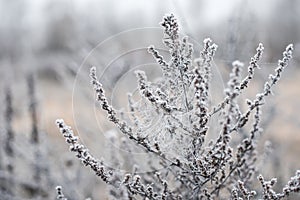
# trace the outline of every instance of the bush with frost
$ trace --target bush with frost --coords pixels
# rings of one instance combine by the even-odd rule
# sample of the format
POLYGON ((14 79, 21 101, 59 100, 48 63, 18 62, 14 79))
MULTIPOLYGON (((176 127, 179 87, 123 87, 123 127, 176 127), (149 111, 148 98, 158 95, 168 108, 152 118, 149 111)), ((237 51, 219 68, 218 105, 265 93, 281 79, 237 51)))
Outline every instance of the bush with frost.
MULTIPOLYGON (((97 176, 110 186, 110 197, 116 199, 179 199, 282 199, 287 197, 292 193, 300 192, 300 173, 299 169, 281 191, 275 191, 276 178, 267 181, 260 173, 257 166, 258 152, 258 141, 262 131, 260 124, 262 115, 261 110, 267 97, 272 93, 272 89, 278 82, 283 72, 292 57, 293 45, 288 45, 273 74, 270 74, 261 92, 252 99, 244 99, 245 105, 241 105, 242 93, 246 90, 254 76, 255 70, 259 68, 259 63, 264 50, 263 44, 258 45, 255 55, 251 58, 247 71, 247 75, 243 78, 241 72, 244 64, 239 61, 232 62, 232 69, 226 87, 223 100, 218 104, 212 105, 210 100, 211 84, 211 70, 213 59, 218 46, 209 39, 205 39, 199 58, 193 59, 193 47, 187 37, 180 38, 177 21, 172 14, 164 17, 161 25, 164 30, 163 42, 169 50, 171 60, 166 60, 154 46, 149 46, 148 51, 154 58, 161 69, 162 77, 158 82, 150 82, 145 72, 140 70, 135 72, 140 96, 139 100, 132 98, 132 94, 128 94, 128 104, 130 116, 125 119, 108 101, 103 87, 96 76, 96 67, 92 67, 90 71, 91 82, 100 108, 106 111, 108 118, 125 137, 124 143, 131 141, 148 155, 148 159, 144 158, 151 169, 144 173, 138 166, 139 161, 133 164, 134 172, 124 172, 106 165, 103 160, 97 159, 65 123, 62 119, 55 121, 71 150, 83 164, 93 170, 97 176), (151 131, 147 131, 149 124, 159 117, 151 131), (244 137, 237 137, 242 128, 247 130, 244 137), (213 127, 217 124, 211 123, 214 119, 219 119, 218 128, 213 127)), ((57 187, 58 199, 65 199, 61 187, 57 187)))

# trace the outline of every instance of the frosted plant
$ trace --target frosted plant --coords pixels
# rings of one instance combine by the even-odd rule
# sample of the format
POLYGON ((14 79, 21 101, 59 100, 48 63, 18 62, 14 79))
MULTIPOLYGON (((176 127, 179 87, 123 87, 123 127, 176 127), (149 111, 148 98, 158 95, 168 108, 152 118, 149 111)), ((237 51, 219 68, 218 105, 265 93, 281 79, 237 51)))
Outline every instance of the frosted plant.
POLYGON ((253 100, 245 100, 247 107, 246 111, 242 110, 238 100, 253 78, 255 69, 259 68, 259 63, 264 50, 263 44, 259 44, 254 55, 249 62, 248 73, 244 79, 241 74, 244 64, 239 61, 232 62, 232 70, 224 94, 224 100, 216 105, 211 105, 209 98, 210 93, 211 71, 213 59, 218 46, 209 39, 205 39, 199 57, 193 61, 193 46, 188 41, 187 37, 180 38, 178 24, 173 14, 164 16, 161 26, 164 30, 163 42, 169 50, 170 60, 166 61, 154 46, 148 47, 148 52, 153 55, 162 71, 162 78, 157 82, 150 82, 145 72, 139 70, 135 72, 140 96, 139 102, 133 99, 132 94, 128 94, 128 100, 130 115, 129 120, 124 120, 114 107, 107 100, 103 86, 98 80, 96 73, 96 67, 92 67, 90 71, 91 82, 100 106, 107 114, 108 118, 128 140, 132 141, 146 152, 149 157, 148 162, 152 170, 144 173, 139 173, 138 168, 131 173, 127 172, 123 173, 106 165, 103 161, 96 159, 74 134, 70 127, 65 124, 63 120, 55 121, 70 148, 84 165, 89 167, 106 183, 114 187, 116 191, 109 193, 114 199, 136 199, 140 196, 146 199, 269 199, 281 199, 300 191, 300 175, 299 171, 291 179, 281 192, 275 192, 272 188, 277 180, 266 181, 258 172, 257 165, 257 142, 262 131, 260 127, 261 115, 261 108, 264 104, 266 97, 272 93, 272 89, 278 82, 283 71, 292 57, 293 46, 289 44, 283 54, 283 58, 278 63, 275 73, 270 75, 264 86, 263 91, 257 94, 253 100), (233 145, 232 139, 249 121, 252 116, 253 123, 246 138, 242 139, 238 145, 233 145), (209 134, 213 135, 210 121, 218 115, 221 119, 219 130, 216 138, 208 139, 209 134), (156 117, 160 119, 153 126, 151 131, 146 131, 156 117), (263 189, 258 189, 255 185, 256 175, 263 189), (153 157, 160 161, 156 165, 152 163, 153 157))

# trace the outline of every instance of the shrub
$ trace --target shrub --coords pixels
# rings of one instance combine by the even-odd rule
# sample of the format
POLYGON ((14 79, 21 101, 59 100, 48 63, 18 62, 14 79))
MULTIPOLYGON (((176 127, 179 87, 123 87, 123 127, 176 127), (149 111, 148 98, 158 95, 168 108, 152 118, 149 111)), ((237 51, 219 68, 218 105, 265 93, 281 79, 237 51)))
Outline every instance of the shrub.
MULTIPOLYGON (((209 39, 205 39, 200 57, 193 61, 193 46, 188 41, 187 37, 180 38, 177 21, 172 14, 164 17, 161 25, 164 30, 163 42, 169 50, 170 60, 166 61, 154 46, 149 46, 148 51, 156 60, 162 71, 162 78, 156 82, 148 82, 146 73, 139 70, 135 72, 137 79, 140 97, 139 101, 132 99, 132 93, 128 95, 130 118, 125 120, 107 100, 103 86, 98 80, 96 73, 96 67, 92 67, 90 71, 91 82, 100 106, 107 114, 108 118, 126 137, 128 141, 132 141, 139 147, 145 151, 149 157, 147 161, 152 171, 142 172, 137 168, 131 173, 121 171, 107 166, 102 160, 96 159, 74 134, 70 127, 65 124, 63 120, 57 120, 56 123, 70 148, 85 166, 89 167, 106 183, 111 186, 110 194, 112 198, 121 199, 135 199, 141 197, 145 199, 252 199, 260 198, 265 199, 281 199, 300 191, 300 170, 295 174, 281 191, 275 192, 273 188, 276 182, 276 178, 266 181, 257 168, 258 140, 262 130, 260 126, 261 116, 261 108, 265 103, 265 99, 272 93, 272 89, 278 82, 283 72, 292 57, 293 46, 288 44, 282 58, 279 62, 274 74, 269 75, 262 92, 257 94, 253 100, 245 100, 247 109, 243 111, 239 100, 243 92, 249 85, 254 76, 254 72, 259 66, 259 62, 262 56, 264 48, 262 44, 257 45, 256 53, 250 60, 247 74, 243 79, 241 72, 244 64, 239 61, 232 62, 232 70, 224 94, 224 100, 216 105, 211 105, 210 97, 211 66, 218 46, 209 39), (159 121, 151 132, 145 131, 150 122, 159 115, 159 121), (248 123, 252 123, 245 137, 235 137, 248 123), (220 117, 219 128, 211 128, 216 125, 210 122, 220 117), (261 187, 256 187, 256 175, 261 187), (155 163, 156 158, 159 162, 155 163)), ((58 199, 64 199, 62 188, 58 187, 58 199)))

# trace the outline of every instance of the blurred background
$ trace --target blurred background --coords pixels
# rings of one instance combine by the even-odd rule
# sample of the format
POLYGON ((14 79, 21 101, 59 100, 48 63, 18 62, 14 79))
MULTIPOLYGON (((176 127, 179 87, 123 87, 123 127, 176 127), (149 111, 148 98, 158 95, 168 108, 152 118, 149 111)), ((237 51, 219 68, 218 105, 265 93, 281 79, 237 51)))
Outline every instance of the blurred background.
MULTIPOLYGON (((173 13, 177 18, 180 25, 180 33, 188 36, 194 44, 195 54, 199 53, 204 38, 209 37, 219 45, 214 68, 218 75, 213 81, 216 87, 227 80, 232 61, 239 59, 247 65, 256 48, 260 42, 264 44, 265 50, 260 70, 256 71, 256 77, 249 92, 245 96, 253 99, 256 93, 262 90, 264 82, 277 66, 277 62, 288 44, 293 43, 295 48, 293 60, 285 72, 280 83, 274 90, 275 95, 269 98, 264 115, 263 127, 265 131, 262 137, 269 142, 263 155, 268 154, 268 158, 262 158, 264 165, 262 171, 268 179, 275 175, 279 180, 279 186, 283 185, 300 165, 299 155, 300 129, 300 89, 300 1, 294 0, 233 0, 227 1, 207 0, 168 0, 162 1, 130 0, 126 1, 106 0, 0 0, 0 132, 0 199, 53 199, 55 195, 55 185, 62 185, 65 189, 65 194, 72 199, 82 199, 89 197, 96 199, 106 198, 107 194, 104 184, 95 177, 92 172, 82 166, 69 151, 55 124, 56 118, 63 118, 75 131, 97 157, 110 157, 104 149, 109 149, 110 145, 111 125, 102 113, 94 110, 95 105, 93 93, 89 84, 88 69, 95 64, 112 103, 121 107, 126 89, 134 89, 135 80, 123 75, 135 69, 151 62, 152 58, 146 53, 146 47, 153 43, 163 50, 162 31, 158 25, 165 13, 173 13), (117 84, 122 79, 124 84, 117 84)), ((154 79, 157 75, 156 70, 149 70, 154 79)))

